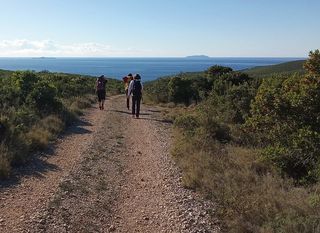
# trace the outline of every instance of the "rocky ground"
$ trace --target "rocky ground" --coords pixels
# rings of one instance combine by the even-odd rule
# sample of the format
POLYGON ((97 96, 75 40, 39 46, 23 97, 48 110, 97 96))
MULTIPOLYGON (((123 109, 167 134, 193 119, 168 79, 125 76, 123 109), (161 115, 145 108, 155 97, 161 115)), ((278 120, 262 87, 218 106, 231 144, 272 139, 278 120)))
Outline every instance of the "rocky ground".
POLYGON ((182 187, 180 172, 171 159, 169 153, 171 138, 171 124, 162 121, 160 111, 155 107, 143 106, 140 119, 134 119, 126 109, 123 96, 109 98, 105 111, 101 111, 96 108, 90 109, 83 119, 67 131, 46 153, 39 156, 24 170, 19 170, 12 180, 1 184, 0 191, 0 232, 218 232, 219 229, 212 215, 215 209, 213 204, 205 201, 197 194, 182 187))

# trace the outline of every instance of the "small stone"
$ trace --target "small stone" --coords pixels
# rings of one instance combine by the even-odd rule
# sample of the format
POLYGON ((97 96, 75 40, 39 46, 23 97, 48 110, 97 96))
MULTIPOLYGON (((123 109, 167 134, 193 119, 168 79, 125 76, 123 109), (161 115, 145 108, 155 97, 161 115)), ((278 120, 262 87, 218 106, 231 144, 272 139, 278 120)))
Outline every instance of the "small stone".
POLYGON ((113 225, 111 225, 109 229, 110 232, 112 232, 116 230, 116 227, 113 225))
POLYGON ((44 219, 40 219, 39 222, 40 224, 44 224, 45 222, 45 220, 44 219))

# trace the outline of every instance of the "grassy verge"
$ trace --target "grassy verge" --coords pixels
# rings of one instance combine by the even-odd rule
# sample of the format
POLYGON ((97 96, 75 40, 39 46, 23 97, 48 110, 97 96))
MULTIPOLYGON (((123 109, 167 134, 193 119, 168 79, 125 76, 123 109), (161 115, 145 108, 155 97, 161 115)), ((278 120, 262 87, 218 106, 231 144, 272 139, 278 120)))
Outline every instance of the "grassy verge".
MULTIPOLYGON (((4 178, 8 177, 13 166, 22 164, 26 162, 34 152, 45 149, 62 131, 82 114, 83 110, 91 106, 97 100, 94 94, 95 79, 91 77, 77 75, 56 73, 42 72, 19 71, 17 72, 6 72, 7 76, 0 77, 0 178, 4 178)), ((120 90, 121 82, 116 80, 109 80, 108 92, 112 94, 119 94, 120 90)))
POLYGON ((224 126, 219 123, 204 117, 195 109, 175 116, 175 139, 172 154, 177 163, 183 171, 183 182, 186 187, 202 192, 205 196, 218 204, 217 214, 223 223, 224 232, 320 232, 320 198, 319 185, 315 184, 311 186, 295 186, 292 179, 281 177, 277 171, 266 161, 262 157, 259 149, 249 148, 235 144, 230 131, 224 126))

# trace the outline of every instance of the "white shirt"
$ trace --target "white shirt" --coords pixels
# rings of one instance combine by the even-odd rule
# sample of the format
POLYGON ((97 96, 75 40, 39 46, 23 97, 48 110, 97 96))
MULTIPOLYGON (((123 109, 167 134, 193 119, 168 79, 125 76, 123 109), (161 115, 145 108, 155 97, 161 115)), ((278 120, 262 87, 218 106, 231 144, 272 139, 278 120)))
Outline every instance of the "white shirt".
MULTIPOLYGON (((130 97, 132 93, 131 93, 133 88, 133 84, 135 80, 133 80, 131 80, 129 85, 128 92, 128 97, 130 97)), ((143 85, 141 81, 139 80, 137 80, 135 81, 139 81, 141 84, 141 91, 143 91, 143 85)))

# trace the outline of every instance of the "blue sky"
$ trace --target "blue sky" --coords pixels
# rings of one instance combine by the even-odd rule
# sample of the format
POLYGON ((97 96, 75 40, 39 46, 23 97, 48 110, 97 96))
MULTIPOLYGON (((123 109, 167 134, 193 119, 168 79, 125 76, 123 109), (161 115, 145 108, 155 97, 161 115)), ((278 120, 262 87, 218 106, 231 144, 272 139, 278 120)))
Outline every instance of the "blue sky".
POLYGON ((0 57, 17 56, 83 56, 116 57, 175 57, 200 54, 216 57, 302 57, 307 56, 308 52, 320 47, 320 0, 314 0, 146 0, 30 0, 26 1, 18 0, 0 0, 1 9, 0 20, 0 57))

